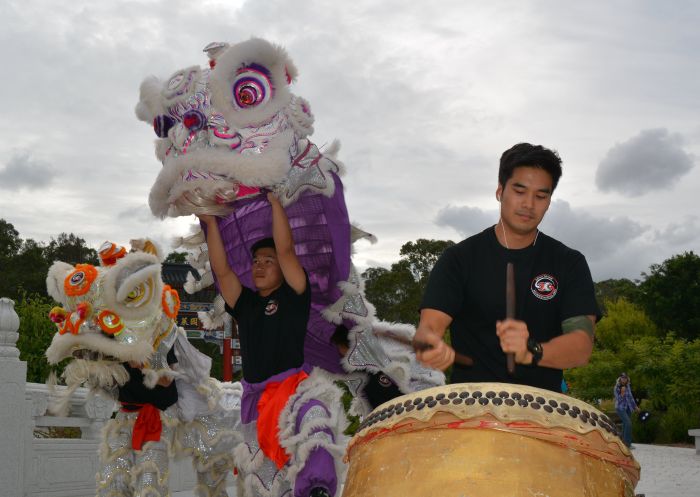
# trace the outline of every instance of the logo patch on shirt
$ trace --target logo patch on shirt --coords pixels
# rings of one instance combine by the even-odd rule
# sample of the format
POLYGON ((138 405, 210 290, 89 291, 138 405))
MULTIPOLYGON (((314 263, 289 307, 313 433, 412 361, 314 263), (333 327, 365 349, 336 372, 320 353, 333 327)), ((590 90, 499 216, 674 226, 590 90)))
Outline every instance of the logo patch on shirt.
POLYGON ((273 299, 272 299, 270 300, 269 300, 265 308, 265 314, 266 316, 270 316, 276 313, 278 309, 278 304, 277 300, 273 299))
POLYGON ((534 296, 542 300, 550 300, 556 296, 558 288, 558 282, 554 277, 548 274, 542 274, 537 276, 532 280, 531 289, 534 296))

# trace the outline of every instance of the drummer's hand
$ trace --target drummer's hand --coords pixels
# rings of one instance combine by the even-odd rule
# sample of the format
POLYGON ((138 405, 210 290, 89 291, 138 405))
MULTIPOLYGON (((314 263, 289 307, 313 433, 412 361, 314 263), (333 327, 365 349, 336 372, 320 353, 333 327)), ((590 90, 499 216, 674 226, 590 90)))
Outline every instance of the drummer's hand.
POLYGON ((515 353, 515 362, 519 364, 530 364, 532 361, 532 355, 527 349, 527 342, 529 335, 526 323, 522 321, 510 319, 496 322, 496 333, 500 340, 500 346, 505 353, 515 353))
POLYGON ((436 334, 424 328, 418 328, 414 337, 414 343, 424 343, 433 347, 425 350, 416 350, 416 358, 424 365, 433 369, 444 370, 454 363, 455 355, 455 351, 448 345, 436 334))

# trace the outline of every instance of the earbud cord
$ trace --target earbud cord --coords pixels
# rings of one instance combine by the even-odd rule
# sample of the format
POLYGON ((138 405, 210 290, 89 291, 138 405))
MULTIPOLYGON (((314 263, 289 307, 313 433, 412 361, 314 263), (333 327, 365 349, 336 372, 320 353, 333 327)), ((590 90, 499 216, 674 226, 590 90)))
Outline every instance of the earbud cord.
MULTIPOLYGON (((506 233, 505 227, 502 221, 502 218, 499 218, 499 223, 501 226, 504 239, 505 245, 507 249, 510 249, 509 246, 506 233)), ((538 228, 536 231, 536 235, 533 241, 532 246, 535 246, 539 233, 539 232, 538 228)))

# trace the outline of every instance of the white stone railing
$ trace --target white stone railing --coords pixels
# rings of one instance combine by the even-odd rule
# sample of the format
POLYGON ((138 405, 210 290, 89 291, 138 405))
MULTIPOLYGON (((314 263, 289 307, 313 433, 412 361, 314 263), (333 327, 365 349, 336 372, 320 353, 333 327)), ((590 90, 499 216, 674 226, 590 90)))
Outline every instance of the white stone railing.
MULTIPOLYGON (((116 408, 116 404, 113 400, 109 400, 97 395, 89 395, 86 388, 78 388, 71 397, 69 416, 65 417, 54 416, 49 413, 48 409, 54 395, 45 384, 27 383, 25 389, 27 401, 31 401, 31 415, 34 425, 34 433, 42 432, 41 428, 56 427, 70 427, 79 428, 81 433, 81 440, 95 440, 99 439, 101 429, 111 417, 116 408)), ((56 386, 56 393, 60 394, 67 388, 63 386, 56 386)))
MULTIPOLYGON (((19 360, 19 350, 15 347, 18 338, 19 318, 14 309, 14 302, 6 298, 0 298, 0 495, 4 497, 94 497, 96 490, 95 476, 98 468, 98 454, 100 430, 111 417, 116 406, 113 401, 88 393, 87 389, 79 388, 71 397, 69 416, 63 417, 51 416, 48 412, 52 394, 44 384, 26 383, 26 363, 19 360), (74 427, 80 429, 81 438, 50 438, 38 437, 34 434, 46 433, 48 427, 74 427)), ((170 487, 176 497, 180 491, 193 489, 195 479, 190 459, 170 463, 170 487)))
MULTIPOLYGON (((111 417, 115 407, 115 402, 95 395, 88 395, 88 390, 83 388, 76 390, 71 397, 69 416, 64 417, 52 416, 47 411, 52 396, 45 384, 27 383, 25 387, 25 397, 29 410, 29 415, 26 419, 27 425, 24 429, 28 437, 25 449, 24 484, 24 496, 29 497, 49 496, 62 497, 95 496, 95 476, 97 469, 100 430, 111 417), (49 438, 34 436, 39 433, 46 433, 49 427, 71 427, 80 429, 81 438, 49 438)), ((66 387, 57 387, 58 393, 66 387)))

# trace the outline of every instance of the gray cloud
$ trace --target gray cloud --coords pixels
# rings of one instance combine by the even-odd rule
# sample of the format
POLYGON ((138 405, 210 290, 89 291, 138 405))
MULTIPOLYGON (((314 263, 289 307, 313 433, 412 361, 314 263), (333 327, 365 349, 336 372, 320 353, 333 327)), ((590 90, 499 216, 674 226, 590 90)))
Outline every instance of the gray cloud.
POLYGON ((668 189, 678 182, 679 178, 694 168, 694 157, 683 149, 684 140, 680 134, 670 133, 666 128, 642 130, 638 135, 622 143, 618 143, 609 150, 605 158, 600 162, 596 175, 596 185, 603 191, 615 191, 631 197, 639 196, 651 191, 668 189))
POLYGON ((12 190, 23 189, 33 190, 45 188, 51 184, 56 174, 54 168, 49 164, 40 160, 33 158, 29 152, 20 152, 13 155, 6 164, 4 168, 0 169, 0 189, 12 190))
POLYGON ((567 202, 562 200, 555 200, 552 204, 541 226, 543 231, 553 236, 567 245, 582 252, 591 261, 601 260, 623 249, 646 232, 649 228, 625 216, 615 216, 611 217, 595 216, 582 209, 573 210, 567 202))
POLYGON ((129 220, 130 221, 135 221, 139 223, 146 224, 153 223, 156 219, 146 204, 142 204, 140 205, 128 207, 116 213, 116 219, 119 221, 129 220))
MULTIPOLYGON (((573 211, 566 201, 558 200, 553 202, 541 226, 543 231, 582 253, 591 261, 601 260, 623 249, 631 242, 646 232, 648 228, 626 217, 604 217, 592 215, 582 210, 573 211)), ((439 212, 435 221, 438 225, 451 227, 465 237, 473 235, 494 224, 498 218, 498 211, 485 211, 479 208, 464 206, 459 207, 447 206, 439 212)))
POLYGON ((449 205, 439 211, 435 220, 436 224, 440 226, 446 226, 454 228, 461 236, 468 237, 481 231, 491 224, 495 224, 498 218, 498 213, 493 211, 485 211, 479 208, 464 206, 453 206, 449 205))
MULTIPOLYGON (((199 9, 182 0, 145 0, 96 2, 57 0, 49 10, 40 0, 11 0, 0 5, 0 54, 11 75, 0 81, 6 100, 0 125, 0 169, 15 150, 34 150, 61 174, 53 178, 50 195, 36 195, 26 189, 0 190, 0 211, 27 235, 45 240, 61 231, 73 231, 99 245, 104 239, 124 242, 146 234, 164 239, 185 232, 190 221, 153 219, 145 203, 161 164, 153 157, 153 131, 133 116, 140 80, 151 74, 164 78, 178 68, 207 63, 201 48, 213 40, 236 42, 256 35, 284 45, 301 72, 291 91, 310 100, 316 119, 313 141, 319 146, 337 137, 344 143, 339 158, 346 163, 345 190, 350 217, 379 238, 377 245, 358 244, 356 258, 387 267, 399 258, 398 249, 404 242, 422 237, 445 239, 477 232, 497 221, 494 199, 498 155, 511 144, 524 140, 554 145, 566 159, 563 191, 573 205, 586 204, 586 212, 555 203, 542 228, 596 260, 590 269, 616 275, 634 275, 688 246, 674 244, 689 238, 699 223, 681 219, 696 212, 694 198, 700 175, 697 167, 672 191, 660 188, 653 201, 667 208, 655 209, 646 202, 621 201, 591 190, 594 169, 611 144, 610 137, 629 137, 629 131, 664 126, 683 134, 688 146, 682 147, 667 136, 655 138, 673 148, 697 154, 700 135, 694 106, 699 70, 695 61, 699 43, 694 23, 700 6, 689 2, 679 9, 632 7, 618 3, 541 8, 528 1, 509 6, 448 0, 426 17, 424 5, 398 1, 341 3, 235 0, 212 0, 199 9), (47 215, 28 215, 26 204, 47 215)), ((602 181, 612 191, 643 180, 637 163, 631 175, 626 168, 617 181, 602 181)), ((662 175, 673 183, 682 173, 674 168, 662 175)))
POLYGON ((654 240, 670 245, 682 245, 689 244, 695 240, 700 239, 700 217, 693 215, 687 215, 682 223, 675 223, 669 224, 664 230, 656 230, 654 236, 654 240))

